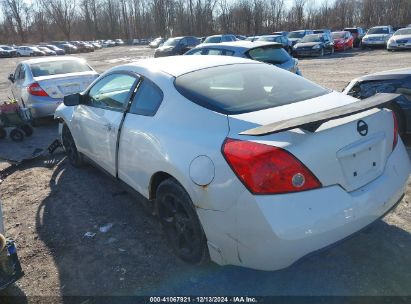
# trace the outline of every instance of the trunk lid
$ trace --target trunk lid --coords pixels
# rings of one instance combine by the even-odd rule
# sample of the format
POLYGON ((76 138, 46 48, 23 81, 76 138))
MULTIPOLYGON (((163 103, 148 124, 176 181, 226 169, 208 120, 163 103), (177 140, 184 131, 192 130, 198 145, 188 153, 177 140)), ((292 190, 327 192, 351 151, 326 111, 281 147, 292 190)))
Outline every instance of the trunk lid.
POLYGON ((84 91, 98 76, 98 74, 94 72, 82 72, 78 73, 72 73, 57 75, 34 77, 34 79, 47 93, 50 97, 55 98, 63 98, 64 96, 84 91))
POLYGON ((339 185, 348 191, 353 191, 374 180, 383 173, 386 161, 392 150, 393 138, 393 119, 390 110, 371 109, 349 116, 335 119, 325 122, 315 131, 311 132, 298 128, 273 134, 254 136, 238 134, 247 130, 272 123, 331 109, 355 102, 361 102, 351 97, 335 92, 316 98, 275 108, 242 114, 228 116, 230 128, 228 137, 253 141, 278 147, 288 150, 313 172, 324 186, 339 185), (367 132, 362 131, 367 127, 367 132))

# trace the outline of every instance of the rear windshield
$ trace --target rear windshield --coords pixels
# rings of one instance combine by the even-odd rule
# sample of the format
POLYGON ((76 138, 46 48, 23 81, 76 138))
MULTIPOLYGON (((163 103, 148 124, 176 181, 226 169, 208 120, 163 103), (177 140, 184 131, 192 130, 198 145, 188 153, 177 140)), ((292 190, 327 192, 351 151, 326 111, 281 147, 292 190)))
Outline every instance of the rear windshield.
POLYGON ((345 32, 333 32, 332 34, 332 38, 335 39, 344 38, 345 36, 345 32))
POLYGON ((203 43, 220 43, 222 38, 221 36, 209 36, 211 37, 207 37, 204 41, 203 43))
POLYGON ((37 77, 54 75, 70 73, 74 73, 91 71, 91 69, 85 62, 69 60, 65 60, 63 61, 56 61, 44 62, 32 64, 30 66, 33 76, 33 77, 37 77))
POLYGON ((182 38, 170 38, 162 45, 165 46, 177 46, 179 43, 181 39, 182 38))
POLYGON ((289 33, 288 37, 291 38, 300 38, 304 37, 305 33, 303 32, 293 32, 289 33))
POLYGON ((389 33, 389 29, 387 28, 372 28, 367 32, 368 36, 370 34, 387 34, 389 33))
POLYGON ((282 40, 281 36, 263 36, 259 37, 256 41, 261 41, 276 42, 281 43, 282 41, 282 40))
POLYGON ((404 28, 402 29, 401 29, 394 33, 396 34, 394 34, 395 36, 400 35, 411 35, 411 28, 404 28))
POLYGON ((265 47, 260 47, 254 48, 248 51, 247 53, 248 55, 251 59, 267 63, 274 64, 281 64, 286 62, 290 60, 291 58, 289 54, 282 48, 273 46, 263 46, 265 47))
POLYGON ((357 34, 359 32, 358 29, 345 28, 344 31, 349 31, 349 32, 357 34))
POLYGON ((323 41, 323 37, 322 34, 311 34, 313 35, 308 35, 303 38, 300 42, 321 42, 323 41))
POLYGON ((193 102, 211 110, 221 113, 230 115, 251 112, 269 108, 272 108, 297 102, 327 94, 331 92, 309 81, 302 77, 281 69, 265 64, 251 63, 253 64, 235 64, 215 67, 199 70, 179 76, 175 81, 175 87, 181 94, 193 102))

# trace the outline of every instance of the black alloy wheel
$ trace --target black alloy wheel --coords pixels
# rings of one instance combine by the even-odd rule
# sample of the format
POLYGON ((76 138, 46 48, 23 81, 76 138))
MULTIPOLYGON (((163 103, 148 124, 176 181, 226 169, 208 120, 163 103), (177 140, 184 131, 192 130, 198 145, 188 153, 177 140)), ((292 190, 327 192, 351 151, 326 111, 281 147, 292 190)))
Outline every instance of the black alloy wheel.
POLYGON ((190 263, 201 263, 207 260, 208 254, 205 236, 193 205, 189 196, 180 184, 173 179, 167 179, 158 186, 156 200, 157 209, 162 227, 167 239, 177 256, 184 261, 190 263))
POLYGON ((65 124, 63 127, 62 134, 63 146, 69 160, 71 164, 75 167, 80 167, 83 163, 83 159, 82 155, 78 152, 75 142, 69 129, 65 124))

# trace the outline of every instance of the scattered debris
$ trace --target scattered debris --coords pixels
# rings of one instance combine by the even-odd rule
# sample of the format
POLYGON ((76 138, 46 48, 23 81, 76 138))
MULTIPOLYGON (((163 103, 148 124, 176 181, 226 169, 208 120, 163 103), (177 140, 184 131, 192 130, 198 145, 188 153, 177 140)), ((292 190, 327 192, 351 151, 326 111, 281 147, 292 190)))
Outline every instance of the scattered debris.
POLYGON ((113 226, 113 224, 111 223, 109 223, 105 225, 100 227, 99 230, 102 233, 107 233, 113 226))
POLYGON ((110 237, 107 241, 106 243, 109 244, 113 243, 117 241, 117 239, 113 237, 110 237))
POLYGON ((91 238, 93 238, 96 234, 97 233, 90 232, 86 232, 84 235, 84 237, 91 238))

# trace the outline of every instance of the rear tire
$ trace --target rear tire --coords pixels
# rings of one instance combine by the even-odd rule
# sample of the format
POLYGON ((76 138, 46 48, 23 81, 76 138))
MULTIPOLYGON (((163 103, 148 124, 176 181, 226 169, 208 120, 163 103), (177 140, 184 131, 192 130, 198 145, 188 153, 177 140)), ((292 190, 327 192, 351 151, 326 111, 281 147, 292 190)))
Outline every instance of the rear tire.
POLYGON ((18 128, 14 128, 10 133, 10 137, 13 141, 18 142, 22 142, 24 139, 24 131, 22 129, 18 128))
POLYGON ((176 255, 182 260, 188 263, 199 264, 206 262, 209 258, 206 238, 192 202, 189 196, 183 187, 175 180, 171 178, 162 182, 158 187, 156 193, 156 206, 162 227, 168 241, 176 255))
POLYGON ((80 167, 84 164, 84 160, 82 154, 78 151, 73 137, 69 129, 66 125, 63 125, 62 136, 63 146, 68 158, 70 162, 73 167, 80 167))

